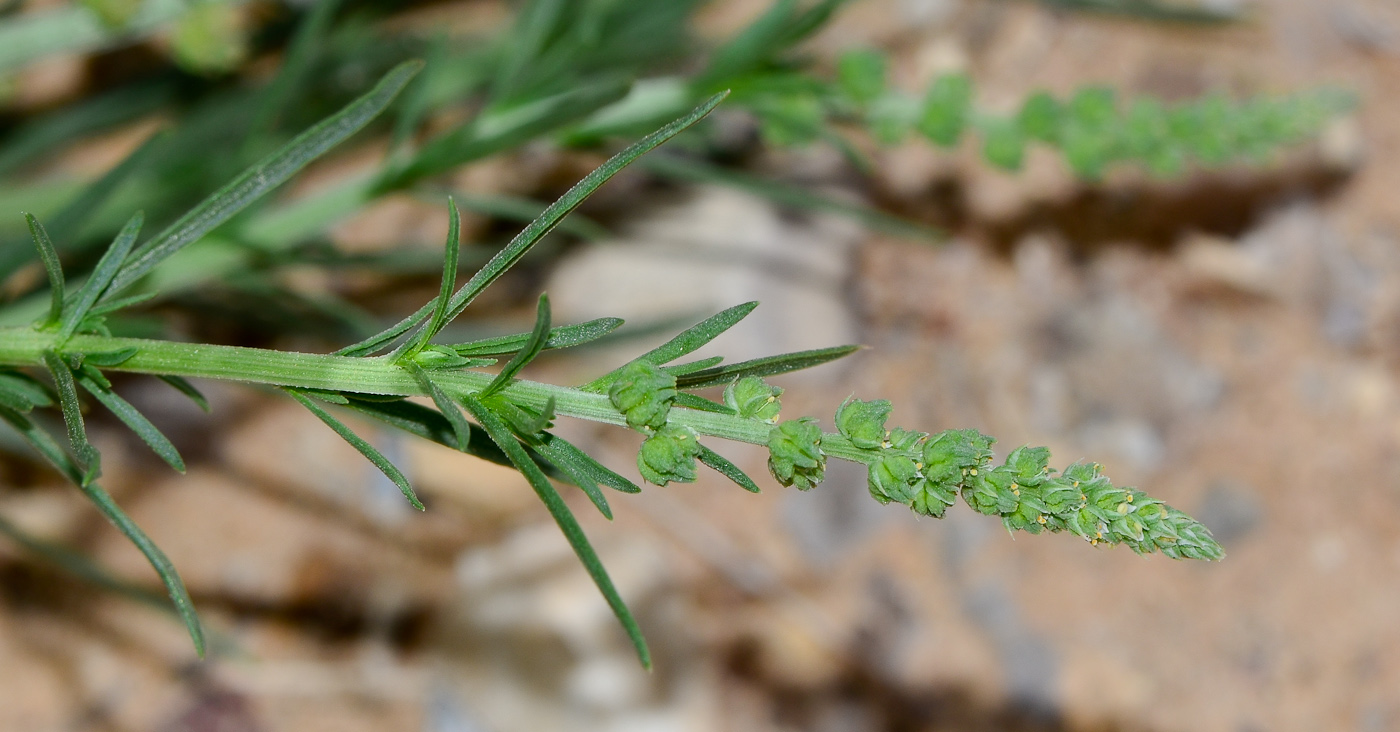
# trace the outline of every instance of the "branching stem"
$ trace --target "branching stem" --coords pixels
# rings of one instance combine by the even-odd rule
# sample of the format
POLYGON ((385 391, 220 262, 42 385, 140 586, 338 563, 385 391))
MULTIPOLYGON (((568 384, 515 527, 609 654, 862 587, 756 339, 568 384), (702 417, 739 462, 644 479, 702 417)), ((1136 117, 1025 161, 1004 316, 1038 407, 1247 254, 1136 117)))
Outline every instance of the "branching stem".
MULTIPOLYGON (((61 349, 68 353, 101 353, 136 348, 136 354, 108 371, 191 378, 203 378, 295 388, 382 395, 422 396, 427 394, 410 373, 385 357, 357 357, 279 351, 242 347, 85 335, 73 336, 61 349)), ((518 379, 500 393, 510 401, 540 410, 551 397, 558 415, 623 426, 627 422, 604 394, 586 392, 578 389, 518 379)), ((670 423, 691 427, 698 434, 765 446, 771 427, 763 422, 722 414, 676 407, 669 416, 670 423)), ((28 327, 0 327, 0 366, 42 366, 42 352, 57 348, 55 335, 28 327)), ((468 370, 434 370, 433 381, 450 396, 478 393, 494 380, 492 373, 468 370)), ((822 449, 829 456, 866 464, 872 460, 868 451, 858 450, 839 434, 826 432, 821 439, 822 449)))

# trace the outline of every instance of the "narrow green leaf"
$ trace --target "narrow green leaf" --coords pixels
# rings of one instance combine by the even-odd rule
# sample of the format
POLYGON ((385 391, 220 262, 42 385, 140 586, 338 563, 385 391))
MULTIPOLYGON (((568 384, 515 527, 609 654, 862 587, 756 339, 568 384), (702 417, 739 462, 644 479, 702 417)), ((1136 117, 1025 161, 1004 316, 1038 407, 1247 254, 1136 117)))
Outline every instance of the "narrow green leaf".
POLYGON ((159 292, 148 292, 130 296, 118 298, 96 305, 89 310, 89 317, 95 317, 102 316, 148 301, 158 296, 159 292))
POLYGON ((26 212, 24 215, 34 242, 38 250, 49 279, 51 292, 51 305, 49 313, 44 322, 48 324, 58 323, 62 315, 65 293, 64 273, 57 252, 47 232, 34 216, 26 212))
MULTIPOLYGON (((758 305, 758 301, 751 301, 725 310, 687 329, 664 344, 632 360, 634 361, 646 361, 659 366, 688 354, 708 343, 750 314, 758 305)), ((628 364, 624 365, 581 387, 585 391, 601 392, 606 390, 628 364)))
POLYGON ((163 460, 181 474, 186 471, 186 466, 178 451, 166 436, 132 405, 114 392, 109 385, 98 382, 87 374, 79 373, 76 378, 77 383, 81 385, 119 419, 131 429, 163 460))
POLYGON ((593 471, 576 472, 571 463, 553 461, 548 454, 552 449, 545 444, 551 435, 543 431, 551 427, 554 414, 554 404, 552 399, 547 403, 545 411, 537 415, 499 396, 481 402, 499 416, 530 451, 536 452, 547 460, 573 484, 580 488, 604 517, 613 520, 611 509, 593 477, 593 471))
POLYGON ((662 367, 662 370, 677 376, 683 375, 710 368, 717 365, 723 361, 723 356, 708 357, 710 358, 700 359, 692 362, 662 367))
POLYGON ((471 427, 462 414, 456 403, 440 389, 425 370, 412 360, 407 360, 402 365, 429 395, 440 412, 451 423, 455 437, 454 449, 465 452, 470 444, 471 427))
POLYGON ((737 414, 736 410, 717 402, 686 392, 678 392, 674 401, 675 406, 728 415, 737 414))
POLYGON ((100 473, 100 453, 89 443, 86 433, 73 375, 68 366, 54 351, 44 351, 43 360, 55 384, 68 435, 75 457, 75 462, 82 474, 78 484, 85 486, 92 482, 100 473))
POLYGON ((521 369, 536 357, 544 347, 550 331, 551 312, 547 295, 542 293, 538 301, 536 322, 528 342, 502 369, 489 385, 476 396, 480 399, 485 399, 508 386, 521 369))
POLYGON ((538 241, 557 226, 562 219, 580 205, 586 198, 633 161, 687 129, 706 116, 727 96, 727 91, 714 95, 686 116, 667 125, 617 154, 582 179, 551 205, 484 266, 454 295, 447 319, 454 319, 486 288, 517 262, 538 241))
POLYGON ((406 342, 391 358, 412 357, 424 348, 446 323, 446 317, 450 299, 455 287, 460 253, 460 214, 453 198, 449 196, 449 229, 446 244, 440 292, 435 301, 433 312, 427 324, 420 329, 416 337, 406 342))
POLYGON ((679 388, 692 389, 722 385, 746 376, 757 376, 761 377, 785 373, 813 367, 844 357, 860 350, 861 346, 850 345, 790 353, 751 360, 696 372, 678 377, 677 382, 679 388))
POLYGON ((463 395, 462 403, 525 477, 548 510, 627 633, 644 668, 651 669, 650 654, 637 622, 621 598, 597 555, 571 511, 544 474, 510 432, 505 423, 472 395, 463 395))
POLYGON ((417 311, 390 327, 376 334, 356 343, 336 351, 334 355, 349 356, 367 356, 380 351, 419 324, 434 311, 438 301, 435 299, 428 302, 417 311))
POLYGON ((699 461, 720 473, 751 493, 759 493, 760 489, 757 485, 747 474, 721 455, 702 445, 700 445, 699 461))
MULTIPOLYGON (((618 153, 577 183, 526 227, 469 279, 453 297, 446 319, 452 321, 487 287, 513 266, 541 239, 552 230, 590 195, 630 163, 696 123, 716 107, 728 94, 724 92, 713 96, 686 116, 671 123, 618 153)), ((435 303, 430 302, 408 317, 378 334, 337 351, 337 355, 363 356, 374 353, 423 322, 433 312, 435 303)))
POLYGON ((16 411, 27 412, 36 407, 44 407, 51 406, 53 402, 49 392, 41 383, 23 373, 5 371, 0 373, 0 391, 8 395, 13 403, 21 405, 16 411))
POLYGON ((845 0, 822 0, 806 10, 800 9, 796 0, 778 0, 753 22, 713 52, 708 66, 694 82, 698 88, 708 88, 729 83, 731 79, 757 69, 823 25, 829 17, 845 0))
MULTIPOLYGON (((546 204, 530 198, 498 194, 471 193, 458 190, 453 194, 461 209, 506 221, 531 222, 545 210, 546 204)), ((610 231, 594 220, 576 213, 559 223, 558 230, 588 241, 596 241, 608 238, 610 231)))
MULTIPOLYGON (((578 459, 575 453, 565 449, 561 449, 559 443, 554 440, 546 440, 530 446, 557 468, 569 476, 574 484, 580 488, 604 517, 611 521, 613 517, 610 507, 596 480, 596 471, 578 459)), ((585 456, 586 460, 593 460, 585 456)))
MULTIPOLYGON (((457 436, 452 423, 438 411, 422 405, 400 399, 392 401, 375 401, 363 398, 370 395, 352 395, 346 407, 398 429, 457 450, 457 436)), ((466 453, 500 465, 511 466, 509 459, 491 441, 478 439, 474 433, 469 441, 466 453)), ((468 423, 468 428, 475 432, 478 428, 468 423)))
POLYGON ((128 255, 144 222, 144 212, 136 212, 117 235, 112 244, 100 259, 92 273, 75 296, 72 305, 63 313, 57 342, 61 344, 67 341, 77 330, 92 307, 111 282, 128 255))
POLYGON ((351 429, 298 390, 284 389, 289 394, 364 456, 397 486, 413 507, 419 510, 425 510, 424 506, 418 498, 405 475, 386 457, 368 442, 354 433, 351 429))
POLYGON ((187 628, 199 657, 204 658, 206 645, 203 630, 187 590, 174 565, 157 545, 120 508, 106 491, 96 483, 80 487, 102 514, 130 541, 138 548, 161 579, 174 606, 187 628))
POLYGON ((83 472, 76 462, 47 431, 24 415, 7 407, 0 407, 0 416, 14 428, 36 452, 64 476, 77 485, 82 483, 83 472))
POLYGON ((607 486, 620 492, 631 494, 640 493, 642 489, 630 480, 606 467, 572 444, 552 433, 547 433, 539 445, 533 448, 553 464, 558 465, 562 462, 570 466, 569 475, 576 475, 581 472, 587 472, 590 479, 599 484, 607 486))
MULTIPOLYGON (((610 334, 623 324, 624 320, 616 318, 601 318, 583 323, 552 328, 543 347, 546 350, 569 348, 596 340, 610 334)), ((448 346, 461 355, 471 357, 506 355, 516 353, 526 346, 533 333, 521 333, 512 335, 489 338, 448 346)))
POLYGON ((514 403, 500 396, 493 396, 481 402, 505 420, 519 439, 532 447, 542 439, 542 433, 553 426, 555 415, 555 400, 551 397, 546 403, 545 408, 541 413, 514 403))
POLYGON ((401 189, 425 178, 445 172, 467 162, 478 160, 536 139, 564 126, 581 120, 624 97, 630 87, 629 79, 616 78, 584 86, 501 113, 476 119, 427 143, 407 162, 386 172, 375 184, 374 189, 379 192, 401 189))
POLYGON ((403 87, 422 67, 421 61, 408 61, 397 66, 383 77, 374 88, 339 111, 310 128, 218 190, 155 237, 137 248, 132 259, 119 271, 108 289, 109 297, 138 280, 165 259, 218 226, 285 181, 308 164, 361 129, 388 106, 403 87))
MULTIPOLYGON (((139 352, 139 348, 133 347, 106 351, 88 352, 77 354, 83 364, 87 364, 99 368, 109 368, 121 365, 139 352)), ((74 356, 70 355, 70 359, 74 356)))
POLYGON ((158 377, 163 381, 190 399, 204 412, 209 413, 211 410, 209 403, 202 393, 187 380, 178 376, 163 375, 158 377))
POLYGON ((0 407, 0 418, 12 425, 21 436, 43 457, 78 486, 96 506, 143 554, 161 579, 177 612, 185 623, 199 657, 204 657, 205 641, 203 631, 187 591, 175 568, 166 556, 149 538, 115 503, 107 492, 88 479, 84 471, 58 444, 48 433, 22 415, 0 407))

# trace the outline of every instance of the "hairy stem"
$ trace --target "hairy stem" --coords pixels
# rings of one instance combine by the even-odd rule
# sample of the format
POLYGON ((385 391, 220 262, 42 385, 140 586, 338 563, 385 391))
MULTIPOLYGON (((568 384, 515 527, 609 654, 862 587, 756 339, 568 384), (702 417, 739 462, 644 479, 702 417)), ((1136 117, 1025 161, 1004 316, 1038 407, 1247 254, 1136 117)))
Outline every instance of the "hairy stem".
MULTIPOLYGON (((96 353, 135 349, 135 355, 108 370, 162 376, 215 379, 282 387, 384 395, 425 396, 424 387, 408 371, 385 357, 356 357, 153 340, 77 335, 60 348, 67 353, 96 353)), ((558 415, 623 426, 627 422, 605 395, 572 388, 518 379, 500 392, 507 400, 539 410, 553 397, 558 415)), ((728 415, 682 408, 672 409, 668 422, 689 427, 699 434, 761 445, 767 444, 770 424, 728 415)), ((44 351, 59 348, 54 334, 23 327, 0 327, 0 366, 42 366, 44 351)), ((493 382, 493 373, 467 370, 432 371, 434 383, 451 397, 476 394, 493 382)), ((827 433, 822 436, 822 450, 832 457, 863 463, 871 462, 870 452, 860 450, 839 434, 827 433)))

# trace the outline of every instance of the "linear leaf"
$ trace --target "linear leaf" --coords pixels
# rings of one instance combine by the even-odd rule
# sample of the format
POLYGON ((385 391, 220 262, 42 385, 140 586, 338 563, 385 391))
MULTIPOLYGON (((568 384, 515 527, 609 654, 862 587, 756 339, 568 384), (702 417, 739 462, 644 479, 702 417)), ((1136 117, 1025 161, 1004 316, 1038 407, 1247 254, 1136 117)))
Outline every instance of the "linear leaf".
POLYGON ((59 322, 63 311, 65 283, 62 267, 56 250, 47 232, 34 216, 26 212, 24 215, 34 242, 38 250, 50 283, 51 295, 51 307, 45 322, 50 325, 59 322))
POLYGON ((161 375, 160 379, 190 399, 203 411, 207 413, 211 411, 209 403, 202 393, 187 380, 179 376, 161 375))
POLYGON ((153 291, 125 297, 118 298, 98 304, 90 309, 89 314, 94 317, 105 315, 148 301, 157 297, 160 293, 153 291))
POLYGON ((68 366, 54 351, 44 351, 42 358, 55 384, 68 435, 75 457, 75 463, 82 472, 82 476, 78 483, 85 486, 93 481, 100 473, 100 455, 88 440, 86 433, 73 375, 68 366))
POLYGON ((861 346, 850 345, 796 352, 751 360, 696 372, 678 377, 677 384, 679 388, 692 389, 725 384, 746 376, 770 376, 814 367, 846 356, 860 350, 861 346))
POLYGON ((529 339, 526 344, 502 369, 486 388, 477 395, 479 399, 485 399, 509 385, 519 371, 537 356, 544 347, 550 332, 551 311, 547 295, 542 293, 538 301, 536 323, 529 339))
POLYGON ((688 374, 710 368, 717 365, 723 361, 723 356, 715 356, 687 363, 668 366, 663 366, 662 370, 677 376, 688 374))
POLYGON ((79 373, 75 380, 142 439, 157 455, 178 472, 185 473, 186 466, 178 451, 166 436, 132 405, 114 392, 110 387, 97 381, 87 374, 79 373))
MULTIPOLYGON (((453 297, 447 319, 454 320, 487 287, 513 266, 542 238, 552 230, 590 195, 630 163, 696 123, 716 107, 728 94, 724 92, 711 97, 688 115, 669 124, 625 149, 586 176, 548 207, 470 278, 453 297)), ((363 356, 374 353, 423 322, 434 310, 434 303, 430 302, 403 320, 378 334, 337 351, 337 355, 363 356)))
POLYGON ((548 479, 510 432, 505 423, 472 395, 462 395, 463 404, 528 481, 548 510, 627 633, 644 668, 651 669, 650 654, 637 622, 621 598, 597 555, 573 514, 548 479))
POLYGON ((686 392, 679 392, 674 401, 675 406, 715 413, 731 415, 738 414, 735 410, 723 404, 686 392))
POLYGON ((611 509, 593 477, 594 471, 576 471, 572 463, 554 461, 547 452, 551 449, 544 444, 552 436, 543 431, 551 426, 554 405, 551 399, 543 413, 535 415, 501 397, 495 397, 481 402, 489 409, 497 414, 527 447, 543 456, 552 463, 559 472, 568 477, 569 481, 581 489, 603 516, 609 520, 614 519, 611 509))
POLYGON ((221 224, 288 179, 308 164, 365 126, 388 106, 403 87, 422 67, 421 61, 406 61, 388 72, 371 90, 336 113, 303 132, 283 147, 245 171, 136 250, 134 257, 118 273, 108 289, 109 296, 122 290, 146 274, 160 262, 221 224))
MULTIPOLYGON (((546 350, 569 348, 596 340, 610 334, 623 324, 624 320, 617 318, 601 318, 583 323, 552 328, 543 347, 546 350)), ((522 333, 512 335, 489 338, 448 346, 463 356, 472 357, 505 355, 515 353, 524 348, 531 338, 532 333, 522 333)))
POLYGON ((699 457, 700 461, 728 478, 744 489, 752 493, 760 493, 760 488, 749 476, 727 459, 707 447, 701 445, 699 457))
POLYGON ((42 384, 23 373, 5 371, 0 373, 0 392, 9 396, 12 402, 18 405, 17 411, 27 412, 36 407, 44 407, 51 406, 53 402, 49 392, 42 384))
POLYGON ((442 391, 431 378, 428 372, 410 359, 402 364, 429 395, 440 412, 451 424, 455 437, 454 449, 465 452, 470 444, 471 427, 462 414, 456 403, 442 391))
POLYGON ((632 494, 640 493, 642 489, 630 480, 606 467, 572 444, 552 433, 546 433, 540 444, 533 448, 555 465, 568 464, 570 475, 578 475, 582 472, 587 473, 589 478, 600 485, 605 485, 620 492, 632 494))
POLYGON ((552 204, 474 275, 453 297, 449 319, 455 318, 484 290, 512 266, 542 237, 557 226, 562 219, 581 204, 585 199, 630 163, 693 125, 708 114, 727 96, 727 91, 712 96, 689 114, 667 125, 625 149, 586 176, 552 204))
POLYGON ((381 192, 403 188, 425 178, 445 172, 469 161, 478 160, 538 138, 565 125, 581 120, 625 96, 631 83, 623 79, 614 79, 575 89, 490 117, 480 117, 427 143, 406 163, 387 172, 375 185, 375 190, 381 192))
POLYGON ((111 245, 103 255, 89 277, 75 296, 72 305, 63 313, 57 343, 63 343, 75 333, 93 305, 109 285, 129 253, 144 222, 144 212, 136 212, 120 231, 111 245))
POLYGON ((417 335, 405 343, 392 357, 412 357, 424 348, 446 323, 446 317, 450 298, 455 287, 460 251, 460 214, 454 200, 449 195, 449 229, 445 249, 444 261, 439 295, 434 301, 434 308, 428 323, 420 329, 417 335))
MULTIPOLYGON (((753 311, 758 305, 758 301, 751 301, 727 309, 685 330, 664 344, 636 358, 631 362, 644 361, 657 365, 665 364, 690 353, 705 345, 740 321, 753 311)), ((601 392, 606 390, 628 365, 627 363, 580 388, 586 391, 601 392)))
MULTIPOLYGON (((346 407, 388 425, 456 450, 456 435, 450 422, 438 412, 428 407, 401 399, 389 401, 375 401, 358 398, 365 395, 352 395, 346 407)), ((465 453, 504 466, 512 466, 508 457, 489 439, 476 439, 474 434, 465 453)), ((549 463, 542 463, 541 467, 554 478, 565 478, 549 463)), ((480 429, 468 423, 473 431, 480 429)))
POLYGON ((413 507, 419 510, 425 510, 424 506, 418 498, 405 475, 385 456, 367 441, 357 435, 346 425, 315 403, 311 398, 297 390, 285 389, 289 394, 364 456, 397 486, 413 507))
POLYGON ((130 541, 139 549, 157 573, 166 588, 170 598, 186 626, 199 657, 203 658, 205 654, 205 640, 203 630, 185 586, 173 564, 159 547, 120 508, 106 491, 96 483, 80 487, 98 509, 130 541))
POLYGON ((28 443, 56 468, 76 484, 89 499, 144 555, 164 584, 177 612, 184 622, 199 656, 205 655, 205 641, 203 631, 186 588, 170 560, 129 517, 116 504, 108 493, 96 484, 89 481, 81 468, 58 444, 48 433, 22 415, 0 407, 0 418, 11 424, 28 443))
POLYGON ((367 356, 382 350, 395 340, 411 330, 420 323, 434 311, 438 301, 435 299, 428 302, 417 311, 390 327, 376 334, 356 343, 336 351, 334 355, 349 356, 367 356))

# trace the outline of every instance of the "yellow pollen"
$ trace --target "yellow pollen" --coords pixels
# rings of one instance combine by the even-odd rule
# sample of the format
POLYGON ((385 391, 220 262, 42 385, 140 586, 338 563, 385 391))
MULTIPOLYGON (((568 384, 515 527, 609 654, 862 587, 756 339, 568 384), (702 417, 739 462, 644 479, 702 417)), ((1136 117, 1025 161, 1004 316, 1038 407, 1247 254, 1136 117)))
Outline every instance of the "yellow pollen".
POLYGON ((1080 487, 1080 481, 1074 481, 1073 483, 1073 487, 1076 488, 1080 487))
POLYGON ((920 462, 916 462, 915 464, 916 470, 922 470, 924 466, 924 464, 920 462))
POLYGON ((1037 522, 1042 525, 1047 523, 1046 517, 1043 515, 1039 515, 1037 518, 1037 522))
POLYGON ((974 476, 978 475, 978 471, 975 467, 970 470, 970 474, 974 476))

